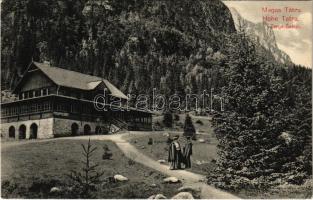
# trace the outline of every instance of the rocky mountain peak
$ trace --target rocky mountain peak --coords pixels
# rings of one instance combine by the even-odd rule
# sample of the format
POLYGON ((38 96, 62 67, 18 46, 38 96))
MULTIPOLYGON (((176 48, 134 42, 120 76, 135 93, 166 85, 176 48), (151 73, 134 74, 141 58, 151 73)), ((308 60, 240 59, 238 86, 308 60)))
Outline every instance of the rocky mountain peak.
POLYGON ((278 48, 274 32, 270 25, 265 22, 254 23, 242 17, 238 11, 234 8, 230 8, 236 29, 238 31, 245 31, 250 38, 251 39, 256 42, 257 45, 260 45, 270 52, 276 61, 277 61, 284 64, 288 64, 292 63, 291 59, 288 54, 287 54, 278 48))

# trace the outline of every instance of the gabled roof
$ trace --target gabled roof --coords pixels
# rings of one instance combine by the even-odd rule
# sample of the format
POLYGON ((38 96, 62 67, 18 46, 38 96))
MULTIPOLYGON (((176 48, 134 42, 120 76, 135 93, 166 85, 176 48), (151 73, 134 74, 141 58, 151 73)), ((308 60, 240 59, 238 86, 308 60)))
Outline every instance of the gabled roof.
POLYGON ((128 99, 128 97, 107 80, 100 77, 85 74, 73 71, 60 68, 51 66, 47 64, 35 62, 32 63, 39 69, 50 79, 57 85, 66 87, 79 89, 82 90, 92 90, 96 88, 102 81, 111 93, 111 95, 119 98, 128 99))

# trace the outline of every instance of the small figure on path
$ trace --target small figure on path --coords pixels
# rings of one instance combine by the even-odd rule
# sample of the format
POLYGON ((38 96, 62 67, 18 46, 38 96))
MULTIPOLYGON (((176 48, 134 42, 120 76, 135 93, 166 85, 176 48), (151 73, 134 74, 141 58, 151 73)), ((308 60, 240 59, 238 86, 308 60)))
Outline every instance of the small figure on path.
POLYGON ((185 159, 184 158, 185 164, 185 168, 191 168, 191 160, 190 158, 192 154, 192 145, 193 145, 191 141, 191 137, 187 137, 187 142, 184 148, 184 150, 183 154, 185 159))
POLYGON ((178 141, 179 136, 177 135, 173 138, 173 142, 170 145, 169 149, 168 162, 172 163, 171 164, 170 169, 172 170, 177 169, 181 169, 181 164, 183 156, 182 155, 181 146, 179 142, 178 141))

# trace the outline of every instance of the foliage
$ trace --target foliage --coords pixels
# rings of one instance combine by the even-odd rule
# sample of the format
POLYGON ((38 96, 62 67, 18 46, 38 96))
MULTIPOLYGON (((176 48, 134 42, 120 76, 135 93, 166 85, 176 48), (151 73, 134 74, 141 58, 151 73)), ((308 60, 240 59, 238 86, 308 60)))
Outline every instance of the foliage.
POLYGON ((184 136, 189 136, 193 138, 191 139, 196 139, 196 135, 195 128, 192 121, 191 116, 190 118, 189 114, 186 114, 184 126, 184 136))
POLYGON ((203 125, 203 122, 201 120, 197 120, 196 123, 200 125, 203 125))
POLYGON ((173 125, 173 114, 170 112, 168 111, 164 113, 163 122, 165 126, 166 127, 171 128, 173 125))
MULTIPOLYGON (((311 164, 312 158, 306 157, 305 149, 311 147, 310 135, 311 125, 311 103, 310 86, 308 83, 305 85, 294 82, 293 87, 301 87, 302 91, 296 91, 292 94, 287 92, 290 77, 286 78, 285 74, 287 70, 278 66, 274 66, 275 63, 267 62, 256 56, 254 44, 245 38, 244 34, 239 33, 232 36, 232 42, 228 43, 229 47, 229 59, 225 73, 225 79, 227 83, 222 89, 221 95, 227 100, 226 110, 223 112, 217 112, 213 118, 214 130, 219 141, 219 158, 217 162, 218 167, 215 169, 215 173, 209 174, 209 182, 219 187, 230 190, 239 190, 243 188, 260 189, 284 183, 302 184, 311 174, 311 164)), ((306 79, 309 81, 310 77, 306 79)))

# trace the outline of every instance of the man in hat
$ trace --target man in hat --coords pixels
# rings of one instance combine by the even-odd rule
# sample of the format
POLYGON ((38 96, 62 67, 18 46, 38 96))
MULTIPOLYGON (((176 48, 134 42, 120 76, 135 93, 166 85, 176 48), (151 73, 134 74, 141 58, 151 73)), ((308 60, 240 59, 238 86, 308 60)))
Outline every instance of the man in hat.
POLYGON ((191 160, 190 158, 192 154, 192 145, 191 138, 189 135, 187 138, 186 147, 185 145, 183 154, 185 159, 185 168, 191 168, 191 160))
POLYGON ((177 169, 181 169, 182 156, 181 147, 180 143, 178 142, 179 136, 177 135, 175 136, 174 136, 173 140, 170 145, 169 147, 169 151, 168 162, 172 163, 170 169, 172 170, 177 169))

